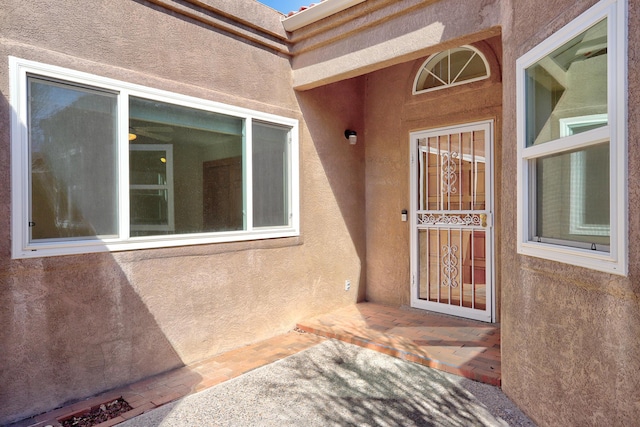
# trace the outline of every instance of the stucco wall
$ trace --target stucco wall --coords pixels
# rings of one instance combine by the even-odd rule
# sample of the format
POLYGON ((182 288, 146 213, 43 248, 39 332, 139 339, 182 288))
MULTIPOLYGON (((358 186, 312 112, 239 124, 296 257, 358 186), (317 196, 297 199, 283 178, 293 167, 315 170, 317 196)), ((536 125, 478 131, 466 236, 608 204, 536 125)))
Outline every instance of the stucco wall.
MULTIPOLYGON (((640 223, 636 207, 640 202, 640 153, 637 142, 640 137, 640 126, 635 118, 640 114, 640 60, 638 49, 640 45, 640 1, 629 0, 629 111, 628 141, 629 145, 629 277, 607 274, 563 264, 517 255, 515 238, 507 238, 516 235, 516 197, 503 197, 501 205, 503 218, 502 275, 502 389, 541 426, 569 425, 574 426, 599 425, 623 426, 636 425, 640 417, 640 289, 640 253, 637 243, 640 237, 640 223)), ((503 176, 514 176, 516 172, 515 60, 592 5, 595 1, 556 0, 541 2, 506 2, 503 31, 504 65, 504 81, 503 176)), ((502 183, 504 194, 516 194, 516 179, 505 179, 502 183)))
POLYGON ((587 8, 596 1, 548 0, 536 2, 501 0, 479 2, 415 0, 408 1, 370 0, 342 14, 293 33, 294 81, 275 13, 252 2, 251 10, 234 1, 207 1, 269 30, 256 36, 251 22, 235 23, 208 10, 187 18, 156 5, 136 1, 99 1, 87 13, 81 0, 59 2, 6 0, 2 1, 0 52, 6 66, 0 67, 0 314, 0 423, 24 416, 287 330, 300 318, 363 299, 395 305, 409 304, 409 222, 400 222, 400 211, 409 206, 409 131, 495 118, 497 280, 501 301, 503 390, 540 425, 635 425, 640 417, 640 254, 640 219, 634 207, 640 205, 640 122, 640 31, 640 0, 629 0, 629 276, 622 277, 516 255, 516 136, 515 60, 587 8), (7 55, 13 55, 190 95, 301 119, 302 237, 267 241, 10 261, 10 163, 7 55), (502 86, 490 80, 436 95, 411 96, 411 83, 425 56, 434 51, 484 39, 496 56, 502 86), (359 144, 350 147, 341 133, 348 127, 358 131, 359 144), (352 280, 352 291, 344 292, 344 279, 352 280), (294 93, 292 86, 315 89, 294 93))
MULTIPOLYGON (((365 139, 367 263, 367 299, 397 305, 409 303, 408 224, 400 221, 400 211, 408 206, 408 132, 417 130, 496 116, 496 133, 501 135, 496 146, 496 241, 502 332, 502 382, 504 391, 540 425, 635 425, 640 417, 640 321, 640 256, 636 242, 640 241, 640 218, 634 210, 640 201, 640 152, 636 143, 640 135, 640 125, 636 119, 640 112, 639 47, 640 1, 629 0, 628 102, 629 276, 608 275, 587 269, 518 255, 516 248, 517 157, 515 65, 516 59, 591 6, 597 1, 548 0, 541 2, 477 2, 475 16, 456 15, 451 9, 456 1, 420 2, 423 9, 403 13, 398 9, 415 6, 417 2, 386 2, 381 0, 366 2, 337 17, 327 18, 295 33, 294 85, 300 88, 312 87, 353 75, 365 75, 365 139), (502 101, 475 93, 455 108, 446 98, 411 98, 409 87, 422 57, 434 49, 478 40, 478 34, 496 29, 481 25, 499 18, 503 54, 501 62, 502 101), (421 37, 408 54, 406 48, 414 23, 411 16, 423 16, 421 37), (376 21, 376 12, 388 8, 399 13, 386 21, 376 21), (450 38, 427 31, 444 22, 450 38), (482 11, 492 11, 490 19, 482 11), (387 55, 397 48, 397 55, 387 55)), ((465 98, 462 92, 455 99, 465 98)))
MULTIPOLYGON (((346 121, 332 125, 337 135, 321 129, 329 119, 321 117, 324 103, 310 94, 301 106, 313 119, 308 127, 302 120, 301 108, 292 87, 289 59, 277 49, 234 35, 247 32, 248 24, 221 18, 211 11, 200 11, 208 19, 226 24, 228 31, 147 3, 127 0, 93 2, 90 8, 81 0, 59 2, 4 0, 0 8, 0 59, 4 64, 0 71, 0 307, 0 424, 51 409, 61 404, 290 330, 299 319, 352 303, 364 292, 362 278, 365 260, 363 216, 364 204, 362 146, 349 147, 343 135, 343 125, 360 128, 361 104, 340 105, 346 121), (301 207, 301 236, 296 238, 110 253, 15 260, 10 259, 10 122, 8 60, 9 55, 270 113, 300 119, 301 207), (344 292, 344 280, 351 279, 352 291, 344 292)), ((243 18, 272 29, 280 25, 278 13, 249 0, 253 10, 243 18)), ((343 83, 340 91, 353 92, 358 86, 358 81, 343 83)), ((210 2, 219 6, 237 8, 237 2, 210 2)), ((276 36, 266 35, 272 45, 282 44, 276 36)))
POLYGON ((436 46, 456 47, 463 38, 468 42, 481 40, 490 35, 498 34, 501 16, 501 2, 497 0, 474 1, 458 0, 439 1, 435 0, 368 0, 337 14, 323 19, 294 32, 291 39, 294 43, 292 50, 293 84, 296 89, 306 89, 375 71, 422 57, 433 51, 436 46))
MULTIPOLYGON (((315 152, 309 154, 320 162, 308 162, 303 158, 303 168, 308 168, 305 175, 310 178, 303 189, 303 196, 310 207, 309 220, 314 221, 316 211, 320 213, 330 208, 324 217, 317 217, 316 226, 320 229, 326 229, 329 234, 347 232, 349 242, 353 242, 357 257, 361 261, 358 265, 358 276, 344 276, 357 286, 357 298, 359 302, 365 299, 366 269, 366 248, 365 239, 366 233, 365 196, 365 162, 364 155, 367 145, 364 120, 364 78, 354 78, 311 90, 297 93, 299 103, 310 137, 314 142, 315 152), (358 139, 356 145, 350 145, 343 132, 348 129, 356 131, 358 139), (334 199, 334 208, 325 205, 327 199, 334 199), (321 176, 321 182, 315 182, 321 176), (330 221, 332 215, 338 215, 330 221)), ((344 268, 339 265, 327 266, 331 269, 344 268)), ((324 249, 330 251, 331 246, 324 249)), ((322 242, 326 242, 325 235, 322 242)))
MULTIPOLYGON (((427 57, 384 69, 367 75, 366 98, 366 154, 367 272, 367 297, 369 301, 393 305, 410 305, 410 222, 401 222, 401 211, 410 207, 410 150, 409 132, 486 120, 494 120, 495 134, 494 149, 499 154, 501 146, 501 49, 499 36, 474 44, 486 56, 490 66, 491 77, 486 80, 416 95, 412 94, 413 81, 427 57)), ((499 156, 495 156, 496 182, 500 182, 500 167, 499 156)), ((496 185, 496 196, 500 195, 499 185, 496 185)), ((499 214, 495 222, 499 226, 499 214)), ((499 274, 496 281, 500 284, 499 274)))

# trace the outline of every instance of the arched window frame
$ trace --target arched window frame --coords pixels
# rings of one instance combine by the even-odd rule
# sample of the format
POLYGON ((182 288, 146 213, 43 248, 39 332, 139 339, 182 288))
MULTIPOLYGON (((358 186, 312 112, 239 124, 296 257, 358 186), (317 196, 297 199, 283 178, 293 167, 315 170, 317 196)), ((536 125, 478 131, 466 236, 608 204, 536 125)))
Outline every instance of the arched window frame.
POLYGON ((491 72, 489 64, 485 56, 481 51, 474 47, 469 45, 465 45, 454 48, 445 50, 432 55, 425 61, 416 74, 413 86, 413 95, 434 91, 487 79, 491 76, 491 72), (424 71, 426 71, 441 81, 443 81, 431 71, 431 69, 442 60, 446 58, 450 58, 451 54, 462 50, 469 50, 475 53, 452 80, 450 75, 449 78, 449 82, 443 82, 443 85, 431 88, 419 90, 417 88, 424 71), (456 81, 457 78, 475 56, 476 55, 481 58, 485 66, 486 74, 480 77, 460 81, 456 81))

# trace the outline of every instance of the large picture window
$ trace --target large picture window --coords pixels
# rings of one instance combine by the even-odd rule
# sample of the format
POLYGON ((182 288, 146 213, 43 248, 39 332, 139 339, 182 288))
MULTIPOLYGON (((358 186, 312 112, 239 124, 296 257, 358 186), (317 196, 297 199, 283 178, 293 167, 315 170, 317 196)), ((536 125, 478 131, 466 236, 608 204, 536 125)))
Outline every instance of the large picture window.
POLYGON ((518 249, 520 253, 620 274, 626 274, 626 77, 626 1, 603 0, 519 59, 517 63, 518 125, 518 221, 518 249))
POLYGON ((13 119, 13 254, 15 258, 143 248, 291 236, 298 235, 297 121, 285 118, 160 91, 11 57, 13 119))

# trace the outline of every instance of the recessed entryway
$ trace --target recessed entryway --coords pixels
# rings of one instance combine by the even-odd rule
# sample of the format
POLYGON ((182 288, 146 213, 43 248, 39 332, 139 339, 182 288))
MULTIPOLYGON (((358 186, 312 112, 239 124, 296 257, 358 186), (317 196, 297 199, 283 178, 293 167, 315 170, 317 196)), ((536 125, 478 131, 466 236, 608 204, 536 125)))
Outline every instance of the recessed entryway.
POLYGON ((411 133, 411 261, 412 265, 411 302, 412 307, 489 322, 495 320, 494 299, 493 251, 493 194, 492 171, 493 121, 480 122, 411 133))

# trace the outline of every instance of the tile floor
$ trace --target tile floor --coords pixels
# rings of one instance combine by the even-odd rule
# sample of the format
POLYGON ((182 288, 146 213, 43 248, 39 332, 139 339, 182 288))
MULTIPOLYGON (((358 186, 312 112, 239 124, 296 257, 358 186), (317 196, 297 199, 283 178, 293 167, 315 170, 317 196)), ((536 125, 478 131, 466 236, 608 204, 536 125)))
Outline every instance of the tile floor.
POLYGON ((361 303, 298 323, 298 330, 216 356, 204 361, 149 378, 78 402, 15 424, 10 427, 28 427, 61 426, 59 421, 122 396, 134 409, 98 426, 103 427, 111 426, 184 396, 213 386, 259 367, 279 360, 320 343, 327 338, 335 338, 404 359, 494 385, 500 385, 500 326, 445 316, 412 309, 391 307, 369 303, 361 303))
POLYGON ((389 307, 370 303, 362 303, 300 322, 297 327, 311 333, 330 338, 335 338, 404 359, 492 385, 501 386, 500 340, 500 325, 474 321, 437 314, 414 309, 389 307))

